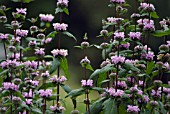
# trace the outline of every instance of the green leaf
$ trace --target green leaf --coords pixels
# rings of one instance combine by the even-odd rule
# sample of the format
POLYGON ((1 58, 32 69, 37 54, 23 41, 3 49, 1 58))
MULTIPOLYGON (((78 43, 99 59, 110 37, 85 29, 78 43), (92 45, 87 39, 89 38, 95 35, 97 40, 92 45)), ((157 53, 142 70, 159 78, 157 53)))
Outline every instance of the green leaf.
POLYGON ((35 0, 12 0, 10 1, 16 2, 29 3, 35 0))
POLYGON ((39 39, 31 37, 29 37, 25 38, 29 41, 41 41, 41 39, 39 39))
POLYGON ((126 70, 131 70, 135 72, 139 72, 141 70, 137 68, 132 64, 130 63, 124 63, 123 65, 126 70))
POLYGON ((51 38, 56 37, 54 36, 58 34, 58 32, 56 31, 54 31, 50 33, 47 35, 47 38, 51 38))
POLYGON ((0 76, 5 75, 6 75, 6 73, 10 70, 7 69, 5 70, 3 70, 0 74, 0 76))
POLYGON ((70 77, 68 66, 68 62, 66 58, 64 57, 63 56, 60 60, 60 65, 63 70, 65 75, 68 80, 70 77))
POLYGON ((22 92, 17 91, 13 93, 13 95, 21 98, 23 100, 21 101, 26 101, 26 100, 21 93, 22 92))
POLYGON ((98 69, 93 72, 90 77, 90 79, 94 78, 100 74, 105 73, 112 70, 115 70, 114 65, 108 65, 102 68, 103 69, 98 69))
POLYGON ((51 66, 49 73, 50 71, 50 74, 54 73, 57 69, 60 64, 60 62, 58 58, 54 58, 53 56, 52 68, 51 66))
POLYGON ((62 13, 64 11, 60 8, 56 8, 55 10, 55 14, 62 13))
POLYGON ((147 64, 146 73, 148 76, 151 72, 152 74, 153 69, 155 66, 155 65, 153 61, 148 61, 147 64))
MULTIPOLYGON (((101 74, 100 73, 98 79, 97 79, 97 86, 101 86, 104 83, 109 82, 105 80, 107 79, 107 72, 101 73, 101 74)), ((109 81, 110 81, 110 80, 109 81)))
POLYGON ((155 31, 152 35, 158 37, 160 37, 170 35, 170 29, 165 31, 159 30, 155 31))
POLYGON ((67 37, 73 38, 76 42, 77 40, 74 35, 73 36, 70 32, 64 31, 66 32, 62 32, 63 34, 69 36, 67 37))
POLYGON ((9 107, 14 103, 10 103, 8 102, 4 104, 3 103, 3 107, 9 107))
POLYGON ((42 114, 42 111, 40 109, 33 107, 31 107, 31 112, 33 112, 33 114, 42 114))
POLYGON ((63 10, 68 16, 69 14, 69 10, 66 8, 64 8, 63 10))
POLYGON ((104 112, 104 114, 118 114, 117 111, 118 113, 117 105, 116 107, 115 100, 111 98, 107 99, 103 104, 104 108, 103 106, 104 112))
POLYGON ((155 12, 151 12, 150 15, 151 17, 155 18, 159 18, 159 15, 158 17, 157 12, 153 11, 155 12))
POLYGON ((125 104, 121 104, 119 107, 119 114, 126 114, 126 109, 124 105, 125 104))
POLYGON ((93 87, 92 90, 99 91, 97 92, 101 93, 105 90, 103 88, 97 87, 93 87))
POLYGON ((66 93, 67 93, 71 92, 71 88, 67 85, 63 84, 60 84, 60 85, 66 93))
POLYGON ((45 83, 47 84, 43 84, 38 88, 40 89, 44 89, 46 86, 46 88, 55 87, 57 86, 57 84, 50 82, 45 83))
POLYGON ((100 114, 101 110, 102 112, 103 104, 102 106, 103 102, 107 99, 104 97, 101 98, 96 101, 91 105, 90 110, 91 114, 100 114))
POLYGON ((90 64, 86 64, 85 66, 85 64, 81 64, 83 68, 86 67, 86 69, 93 71, 94 71, 91 65, 90 64))
POLYGON ((33 56, 31 57, 24 57, 23 60, 26 61, 34 61, 38 59, 37 57, 33 56))
POLYGON ((163 114, 167 114, 167 113, 162 102, 158 101, 159 106, 160 110, 162 113, 163 114))
POLYGON ((2 87, 3 79, 4 78, 0 77, 0 87, 2 87))
POLYGON ((70 91, 66 97, 67 99, 67 97, 71 97, 73 99, 85 93, 85 89, 83 88, 78 89, 72 90, 71 93, 70 91))

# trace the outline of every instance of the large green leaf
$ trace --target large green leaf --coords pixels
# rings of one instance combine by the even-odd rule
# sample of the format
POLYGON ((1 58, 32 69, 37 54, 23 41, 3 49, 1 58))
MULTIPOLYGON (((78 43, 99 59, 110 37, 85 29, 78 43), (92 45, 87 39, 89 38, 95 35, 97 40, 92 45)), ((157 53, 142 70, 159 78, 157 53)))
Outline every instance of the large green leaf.
POLYGON ((4 78, 0 77, 0 87, 2 87, 3 79, 4 78))
POLYGON ((53 58, 52 66, 51 66, 50 70, 50 74, 54 73, 57 69, 60 64, 60 62, 58 58, 53 58))
POLYGON ((165 35, 170 35, 170 29, 165 31, 159 30, 155 31, 152 35, 158 37, 167 36, 165 35))
POLYGON ((108 65, 102 68, 103 69, 98 69, 93 72, 90 77, 91 79, 94 78, 100 74, 105 73, 112 70, 116 70, 115 69, 114 65, 108 65))
POLYGON ((137 68, 132 64, 130 63, 124 63, 123 66, 126 70, 130 70, 135 72, 139 72, 141 70, 137 68))
POLYGON ((155 12, 151 12, 150 15, 151 17, 155 18, 159 18, 159 15, 158 17, 157 12, 153 11, 155 12))
POLYGON ((57 85, 55 83, 49 82, 45 84, 43 84, 38 88, 41 89, 53 87, 56 87, 57 85))
POLYGON ((54 31, 50 33, 47 35, 47 38, 51 38, 52 36, 52 38, 56 36, 55 35, 59 32, 56 31, 54 31))
POLYGON ((62 34, 69 36, 67 37, 73 38, 76 42, 77 40, 74 35, 67 31, 61 33, 64 33, 62 34))
POLYGON ((70 91, 66 97, 71 97, 73 99, 85 93, 85 88, 81 88, 79 89, 72 90, 71 93, 70 91))
POLYGON ((68 66, 68 62, 66 58, 64 57, 63 56, 60 60, 60 65, 62 69, 63 70, 65 75, 68 80, 70 77, 68 66))
POLYGON ((31 113, 34 114, 42 114, 42 112, 39 108, 31 107, 31 113))
POLYGON ((103 97, 99 99, 92 104, 90 108, 90 113, 93 114, 98 114, 102 111, 103 105, 103 103, 106 99, 107 98, 103 97))
POLYGON ((167 113, 162 102, 158 101, 159 107, 162 114, 167 114, 167 113))
POLYGON ((148 61, 147 64, 146 73, 148 76, 151 72, 152 74, 153 69, 155 66, 155 65, 153 61, 148 61))
POLYGON ((63 84, 60 84, 60 85, 66 93, 67 93, 71 92, 71 88, 67 85, 63 84))
POLYGON ((115 105, 115 100, 111 98, 107 99, 103 104, 104 108, 103 106, 104 114, 118 114, 118 110, 116 104, 115 105))

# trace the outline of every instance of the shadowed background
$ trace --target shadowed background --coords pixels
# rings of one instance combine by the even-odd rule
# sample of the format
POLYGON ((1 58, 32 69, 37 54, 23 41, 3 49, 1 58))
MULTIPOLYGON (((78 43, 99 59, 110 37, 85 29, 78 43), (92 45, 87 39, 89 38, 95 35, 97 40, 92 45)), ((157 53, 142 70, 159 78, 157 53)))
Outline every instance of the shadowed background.
MULTIPOLYGON (((71 80, 68 81, 72 88, 78 88, 78 85, 80 85, 80 81, 83 77, 83 68, 81 68, 80 63, 81 59, 84 58, 83 51, 79 49, 73 47, 80 44, 83 38, 83 36, 86 32, 88 34, 89 42, 92 44, 100 44, 103 40, 95 37, 99 35, 101 28, 102 30, 102 25, 101 20, 114 15, 113 10, 112 8, 108 8, 107 5, 109 4, 109 0, 70 0, 69 4, 69 8, 70 14, 69 16, 65 15, 64 14, 63 21, 64 23, 68 23, 70 32, 75 35, 78 41, 76 43, 71 39, 70 39, 63 37, 61 40, 61 48, 68 48, 69 50, 69 57, 68 55, 71 76, 71 80)), ((56 0, 34 0, 36 1, 29 3, 31 4, 25 4, 22 6, 27 8, 28 12, 27 18, 36 17, 38 17, 40 13, 44 13, 45 14, 50 13, 54 15, 56 4, 56 0)), ((157 12, 160 17, 161 18, 169 17, 170 15, 169 10, 170 12, 170 0, 151 0, 151 1, 155 6, 157 12)), ((89 49, 87 52, 88 57, 91 61, 91 63, 94 68, 94 69, 99 68, 99 66, 102 60, 101 53, 100 54, 101 51, 94 48, 89 49)), ((3 4, 12 9, 14 9, 17 7, 21 7, 19 3, 10 2, 10 0, 0 0, 0 4, 3 4)), ((164 41, 160 38, 152 38, 152 43, 150 46, 155 49, 155 52, 158 47, 164 41)), ((129 7, 129 10, 127 14, 122 17, 126 18, 130 16, 135 9, 133 6, 135 0, 127 0, 127 2, 133 7, 129 7)), ((48 54, 50 54, 50 52, 53 48, 57 48, 57 39, 52 42, 52 43, 48 45, 48 48, 46 52, 48 54)), ((0 33, 7 32, 11 32, 3 27, 1 23, 0 25, 0 33)), ((0 48, 0 58, 4 58, 4 54, 2 46, 0 48)), ((27 27, 32 25, 28 22, 26 22, 23 27, 24 29, 29 28, 27 27)), ((12 18, 10 11, 8 11, 7 16, 9 19, 9 23, 12 18)), ((58 22, 59 16, 60 15, 56 15, 55 20, 52 22, 58 22)), ((159 19, 155 21, 157 26, 159 21, 159 20, 163 20, 159 19)), ((39 26, 38 24, 37 22, 37 26, 39 26)), ((90 71, 89 74, 91 73, 90 71)), ((68 113, 67 111, 66 114, 68 113)))

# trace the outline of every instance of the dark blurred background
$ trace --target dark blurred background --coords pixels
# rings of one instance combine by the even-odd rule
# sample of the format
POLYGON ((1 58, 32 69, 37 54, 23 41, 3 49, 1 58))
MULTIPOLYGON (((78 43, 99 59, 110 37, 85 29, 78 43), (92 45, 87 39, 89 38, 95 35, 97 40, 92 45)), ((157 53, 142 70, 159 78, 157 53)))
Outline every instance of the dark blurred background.
MULTIPOLYGON (((70 0, 69 5, 70 16, 64 15, 63 20, 63 22, 68 23, 69 27, 69 31, 75 35, 78 41, 76 43, 71 39, 70 39, 63 37, 61 41, 62 45, 61 43, 62 48, 68 48, 69 50, 69 62, 71 77, 71 81, 68 81, 72 88, 77 88, 77 85, 80 85, 80 80, 81 80, 83 76, 82 72, 84 72, 79 63, 82 58, 84 58, 82 50, 74 48, 74 46, 79 45, 83 39, 83 35, 86 33, 88 34, 89 42, 92 44, 100 44, 103 40, 95 37, 99 35, 101 28, 102 30, 102 19, 113 16, 114 12, 112 8, 108 8, 109 0, 70 0), (75 83, 74 85, 71 83, 75 83)), ((54 15, 57 0, 34 0, 36 1, 29 3, 31 4, 22 4, 24 5, 22 6, 27 8, 28 12, 27 18, 36 17, 38 17, 40 13, 44 13, 45 14, 50 13, 54 15)), ((170 17, 170 0, 151 0, 151 1, 155 6, 157 12, 160 17, 161 18, 170 17)), ((94 48, 89 49, 87 52, 88 57, 91 61, 92 65, 94 69, 99 68, 99 66, 102 60, 101 55, 101 51, 94 48)), ((16 3, 12 2, 9 0, 0 0, 0 4, 6 5, 6 6, 11 8, 14 12, 16 7, 20 7, 20 3, 16 3)), ((156 51, 157 47, 164 41, 160 38, 156 38, 152 37, 152 42, 150 46, 156 51)), ((128 19, 135 9, 133 6, 135 0, 127 0, 128 4, 133 5, 128 9, 128 13, 125 15, 122 16, 128 19)), ((50 52, 53 48, 57 48, 57 40, 48 45, 47 53, 50 54, 50 52)), ((0 32, 8 32, 10 31, 6 30, 0 23, 0 32)), ((0 57, 2 58, 4 55, 3 49, 4 48, 0 47, 0 57)), ((11 10, 7 12, 7 17, 10 18, 8 22, 12 19, 11 12, 10 14, 11 10)), ((23 28, 27 29, 26 28, 31 25, 29 22, 26 22, 23 27, 23 28)), ((59 16, 60 15, 56 15, 55 20, 52 22, 58 22, 59 16)), ((157 19, 156 21, 156 25, 158 26, 158 22, 163 19, 157 19)), ((39 23, 35 24, 38 26, 39 23)), ((91 73, 90 71, 89 74, 91 73)))

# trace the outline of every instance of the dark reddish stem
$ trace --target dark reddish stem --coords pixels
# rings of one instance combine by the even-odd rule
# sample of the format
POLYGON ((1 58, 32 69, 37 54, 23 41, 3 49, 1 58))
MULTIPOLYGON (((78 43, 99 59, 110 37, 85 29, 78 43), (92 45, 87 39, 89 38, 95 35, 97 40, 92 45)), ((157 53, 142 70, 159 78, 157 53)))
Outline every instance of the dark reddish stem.
POLYGON ((6 45, 7 44, 3 43, 5 55, 6 60, 7 60, 7 56, 6 45))

